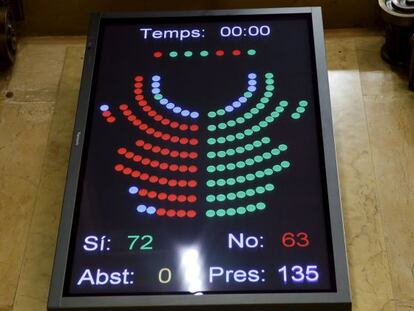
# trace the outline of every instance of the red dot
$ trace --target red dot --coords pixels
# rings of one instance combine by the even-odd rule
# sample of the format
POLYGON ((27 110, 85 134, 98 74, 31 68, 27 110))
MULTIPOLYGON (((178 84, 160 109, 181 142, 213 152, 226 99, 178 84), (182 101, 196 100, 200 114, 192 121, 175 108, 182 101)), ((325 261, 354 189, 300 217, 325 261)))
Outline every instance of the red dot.
MULTIPOLYGON (((160 152, 161 148, 160 146, 153 146, 152 151, 152 152, 156 153, 160 152)), ((154 135, 155 137, 155 134, 154 135)))
POLYGON ((103 118, 104 116, 105 118, 110 116, 111 114, 111 113, 109 110, 102 113, 103 118))
POLYGON ((195 124, 194 124, 190 126, 190 130, 193 131, 198 131, 199 130, 199 126, 195 124))
POLYGON ((167 212, 167 216, 170 217, 174 217, 176 214, 175 210, 171 209, 170 208, 167 212))
POLYGON ((174 194, 169 194, 168 197, 168 201, 173 202, 175 202, 177 200, 177 196, 174 194))
POLYGON ((137 101, 140 101, 144 99, 144 96, 142 95, 136 95, 135 98, 137 101))
POLYGON ((142 156, 140 155, 135 155, 133 158, 134 161, 136 162, 140 162, 142 160, 142 156))
POLYGON ((168 164, 164 162, 162 163, 161 163, 159 167, 160 167, 160 169, 164 170, 168 169, 168 164))
POLYGON ((194 173, 198 171, 198 168, 196 166, 192 165, 189 167, 189 171, 192 173, 194 173))
POLYGON ((152 176, 149 178, 149 182, 154 183, 156 183, 158 181, 158 177, 156 176, 152 176))
POLYGON ((187 198, 188 202, 192 203, 196 202, 197 198, 195 195, 189 195, 187 198))
POLYGON ((178 170, 178 165, 176 164, 172 164, 169 166, 169 170, 172 172, 174 172, 178 170))
POLYGON ((179 167, 179 171, 183 173, 186 172, 187 172, 188 168, 186 165, 180 165, 179 167))
POLYGON ((144 173, 140 175, 140 179, 144 181, 148 180, 149 178, 149 174, 145 173, 144 173))
POLYGON ((144 112, 152 111, 151 110, 152 108, 148 105, 147 105, 142 108, 144 112))
POLYGON ((180 130, 182 131, 186 131, 188 129, 188 125, 186 124, 181 124, 179 127, 180 130))
POLYGON ((127 149, 122 147, 117 150, 118 154, 122 155, 126 153, 127 151, 127 149))
POLYGON ((166 210, 163 208, 159 208, 156 213, 158 214, 156 215, 163 216, 166 214, 166 210))
POLYGON ((134 92, 137 96, 138 95, 142 94, 143 90, 141 89, 135 89, 134 92))
POLYGON ((148 192, 148 190, 144 188, 141 188, 138 193, 140 196, 146 196, 148 192))
POLYGON ((189 155, 189 153, 185 151, 181 151, 183 152, 180 152, 180 158, 183 158, 184 159, 188 157, 189 155))
POLYGON ((161 121, 161 122, 163 125, 167 125, 170 124, 170 120, 166 118, 161 121))
POLYGON ((149 158, 145 158, 140 162, 144 165, 148 165, 151 161, 149 158))
POLYGON ((126 176, 127 175, 131 174, 132 170, 132 169, 127 167, 127 168, 124 169, 123 172, 126 176))
POLYGON ((239 50, 233 50, 232 53, 234 56, 239 56, 241 53, 241 51, 239 50))
POLYGON ((152 144, 148 143, 145 143, 143 147, 144 150, 148 150, 152 149, 152 144))
POLYGON ((189 141, 189 139, 185 137, 183 137, 179 140, 180 144, 184 145, 188 143, 189 141))
POLYGON ((194 218, 196 216, 196 212, 194 210, 191 210, 187 211, 187 217, 192 218, 194 218))
POLYGON ((136 170, 132 172, 131 175, 132 177, 137 178, 139 177, 141 173, 138 171, 136 170))
POLYGON ((160 200, 166 200, 167 198, 167 194, 163 192, 162 192, 158 194, 157 198, 160 200))
POLYGON ((175 179, 171 179, 168 181, 168 185, 171 187, 175 187, 177 185, 177 181, 175 179))
POLYGON ((173 121, 172 123, 171 121, 170 127, 174 129, 178 127, 179 127, 179 123, 175 121, 173 121))
POLYGON ((123 111, 123 115, 126 116, 130 116, 132 113, 132 111, 128 109, 128 110, 123 111))
POLYGON ((133 152, 127 152, 125 155, 126 158, 129 159, 133 158, 134 154, 133 152))
POLYGON ((156 58, 160 58, 162 56, 162 52, 158 51, 154 52, 153 56, 156 58))
POLYGON ((151 167, 156 168, 159 166, 159 161, 153 160, 155 161, 151 161, 150 165, 151 167))
POLYGON ((133 121, 133 125, 138 126, 143 122, 139 119, 133 121))
POLYGON ((164 185, 167 184, 168 180, 167 178, 163 177, 159 179, 159 183, 160 185, 164 185))
POLYGON ((162 132, 158 131, 155 131, 153 135, 154 137, 159 138, 162 136, 162 132))
POLYGON ((148 125, 144 123, 140 125, 139 128, 139 129, 144 131, 145 130, 148 128, 148 125))
POLYGON ((186 201, 187 199, 188 198, 184 195, 178 195, 177 200, 178 202, 182 203, 186 201))
POLYGON ((157 192, 155 191, 149 191, 147 196, 149 196, 147 197, 153 199, 157 197, 157 192))
POLYGON ((137 88, 142 88, 143 86, 144 85, 140 82, 138 82, 134 84, 134 87, 137 88))
POLYGON ((120 110, 123 111, 128 109, 128 105, 124 104, 121 104, 119 107, 120 110))
POLYGON ((193 188, 194 187, 198 186, 197 185, 197 182, 195 180, 191 180, 188 182, 188 186, 193 188))
POLYGON ((154 120, 158 122, 162 120, 164 118, 160 115, 158 113, 155 117, 154 115, 154 120))
POLYGON ((189 142, 190 144, 191 145, 197 145, 198 144, 198 140, 196 138, 192 138, 192 140, 191 138, 189 142))
POLYGON ((155 117, 157 114, 158 113, 154 110, 152 110, 148 112, 148 115, 151 117, 155 117))
POLYGON ((121 164, 116 164, 118 165, 114 165, 116 166, 114 167, 117 172, 118 170, 118 172, 123 170, 124 168, 125 167, 121 164))
POLYGON ((135 79, 136 82, 140 82, 143 81, 143 77, 141 76, 136 76, 135 79))
POLYGON ((184 210, 180 210, 178 211, 177 212, 177 217, 182 218, 186 216, 186 212, 184 210))
POLYGON ((165 156, 169 154, 170 152, 170 150, 166 148, 163 148, 160 153, 165 156))
POLYGON ((139 106, 143 107, 147 105, 148 104, 147 101, 143 100, 140 100, 138 103, 139 106))
POLYGON ((175 158, 179 156, 179 152, 175 150, 173 150, 170 155, 171 157, 175 158))
POLYGON ((136 146, 141 147, 146 143, 142 140, 137 140, 136 142, 136 146))
POLYGON ((216 53, 217 56, 223 56, 224 55, 224 51, 222 50, 217 50, 216 53))
POLYGON ((171 142, 176 143, 181 139, 177 136, 172 136, 170 139, 171 142))
POLYGON ((130 115, 129 117, 128 115, 128 121, 132 122, 136 120, 138 118, 134 115, 130 115))
POLYGON ((190 152, 189 157, 192 159, 196 159, 198 156, 199 155, 195 152, 190 152))
POLYGON ((115 117, 111 116, 106 119, 106 120, 108 123, 112 123, 116 121, 115 117))
POLYGON ((162 133, 161 139, 165 141, 168 141, 170 139, 171 135, 167 133, 163 134, 162 133))
POLYGON ((187 185, 187 181, 185 180, 179 180, 178 182, 178 186, 181 187, 185 187, 187 185))

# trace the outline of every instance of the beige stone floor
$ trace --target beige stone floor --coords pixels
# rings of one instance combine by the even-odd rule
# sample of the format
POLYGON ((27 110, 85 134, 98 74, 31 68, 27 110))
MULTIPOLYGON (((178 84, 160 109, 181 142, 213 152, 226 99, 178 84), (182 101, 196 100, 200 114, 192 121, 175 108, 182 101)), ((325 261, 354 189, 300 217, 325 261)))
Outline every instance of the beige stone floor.
MULTIPOLYGON (((328 63, 337 151, 354 305, 355 311, 414 311, 414 93, 407 90, 405 77, 382 62, 379 52, 383 39, 380 33, 363 30, 338 30, 327 32, 328 63)), ((38 311, 45 310, 65 178, 67 161, 83 59, 84 38, 25 38, 20 41, 18 58, 12 72, 0 76, 0 198, 0 311, 38 311), (10 99, 4 95, 6 90, 14 93, 10 99)))

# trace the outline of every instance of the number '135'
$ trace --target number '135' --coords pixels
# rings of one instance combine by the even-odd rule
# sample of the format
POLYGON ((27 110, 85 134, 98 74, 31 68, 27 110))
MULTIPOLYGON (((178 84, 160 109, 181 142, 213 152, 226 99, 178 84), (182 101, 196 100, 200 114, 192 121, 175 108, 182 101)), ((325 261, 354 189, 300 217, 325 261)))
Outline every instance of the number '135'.
POLYGON ((315 265, 309 265, 304 267, 302 266, 296 265, 289 268, 286 266, 281 267, 278 271, 282 275, 284 283, 286 284, 291 281, 295 283, 302 283, 307 282, 311 283, 318 282, 319 276, 318 267, 315 265))

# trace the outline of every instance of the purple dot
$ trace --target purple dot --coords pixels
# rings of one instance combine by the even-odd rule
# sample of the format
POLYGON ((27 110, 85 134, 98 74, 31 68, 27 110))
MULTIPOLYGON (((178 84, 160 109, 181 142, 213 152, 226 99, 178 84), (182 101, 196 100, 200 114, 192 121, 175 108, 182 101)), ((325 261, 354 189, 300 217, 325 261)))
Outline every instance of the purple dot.
POLYGON ((161 80, 161 77, 157 75, 155 75, 152 77, 152 81, 157 82, 161 80))
POLYGON ((225 109, 226 112, 231 112, 235 109, 233 107, 229 105, 230 106, 226 106, 225 109))
POLYGON ((138 189, 139 191, 138 187, 134 186, 133 186, 129 188, 129 192, 130 194, 134 194, 138 193, 138 189))
POLYGON ((173 108, 173 112, 178 114, 179 113, 181 112, 182 108, 177 106, 173 108))
POLYGON ((158 88, 154 88, 153 90, 152 88, 152 93, 155 94, 159 94, 160 93, 160 89, 158 88))
POLYGON ((190 116, 192 116, 190 117, 195 119, 199 117, 199 113, 194 111, 195 112, 191 112, 190 116))
POLYGON ((181 113, 181 115, 185 117, 190 115, 190 111, 186 110, 182 110, 181 113))
POLYGON ((168 104, 168 100, 164 98, 160 100, 160 104, 164 105, 168 104))
POLYGON ((171 110, 172 109, 175 107, 175 104, 171 103, 168 103, 166 106, 166 108, 171 110))
POLYGON ((255 86, 257 84, 256 80, 249 80, 248 83, 250 86, 255 86))
POLYGON ((249 86, 248 89, 248 91, 253 92, 257 91, 256 90, 256 87, 254 86, 249 86))
POLYGON ((156 212, 156 208, 153 206, 149 206, 146 211, 149 215, 150 213, 150 215, 155 213, 156 212))
POLYGON ((232 105, 234 108, 238 108, 241 107, 241 103, 238 101, 236 101, 232 103, 232 105))
POLYGON ((237 100, 241 103, 246 103, 247 102, 247 98, 245 97, 241 97, 237 100))
POLYGON ((248 76, 249 79, 256 79, 256 77, 257 77, 255 73, 250 73, 248 76))
POLYGON ((100 110, 103 112, 107 111, 108 109, 109 111, 109 106, 105 104, 104 104, 100 106, 100 110))
POLYGON ((143 213, 145 212, 147 208, 146 205, 141 204, 139 205, 138 205, 136 209, 139 213, 143 213))

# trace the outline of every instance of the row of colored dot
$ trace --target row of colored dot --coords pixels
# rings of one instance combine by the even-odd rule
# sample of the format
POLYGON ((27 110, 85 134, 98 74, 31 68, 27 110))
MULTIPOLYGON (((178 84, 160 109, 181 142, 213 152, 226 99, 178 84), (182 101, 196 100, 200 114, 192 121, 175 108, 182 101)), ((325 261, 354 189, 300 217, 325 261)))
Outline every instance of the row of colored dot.
POLYGON ((196 119, 199 117, 199 113, 196 111, 192 111, 192 112, 177 105, 171 102, 161 94, 160 83, 161 77, 155 74, 152 78, 152 82, 151 86, 152 88, 152 92, 154 95, 154 99, 158 101, 162 105, 166 108, 174 113, 179 114, 184 117, 188 117, 189 116, 194 119, 196 119))
MULTIPOLYGON (((242 169, 247 166, 252 166, 255 164, 263 162, 264 160, 268 160, 274 156, 275 156, 279 155, 281 151, 283 151, 287 150, 287 146, 285 145, 280 145, 279 148, 275 148, 270 151, 272 152, 266 152, 261 155, 256 155, 256 156, 252 158, 248 158, 244 160, 239 161, 235 163, 231 162, 226 164, 220 164, 216 166, 214 165, 207 166, 207 172, 211 173, 218 172, 222 172, 226 170, 232 171, 233 170, 238 169, 242 169)), ((288 164, 288 161, 286 161, 286 164, 288 164)))
POLYGON ((116 120, 117 119, 113 116, 112 115, 110 110, 109 109, 109 105, 105 104, 102 104, 100 107, 100 109, 102 113, 102 115, 108 123, 114 123, 116 120))
POLYGON ((257 76, 255 73, 252 73, 248 74, 248 86, 247 91, 243 94, 244 96, 239 97, 239 99, 235 101, 230 105, 228 105, 223 109, 219 109, 216 111, 210 111, 207 115, 211 118, 213 118, 217 116, 222 116, 226 113, 234 111, 236 109, 240 108, 243 104, 247 102, 248 98, 251 98, 256 90, 257 79, 256 81, 257 76))
MULTIPOLYGON (((236 140, 241 140, 245 138, 245 136, 250 136, 261 131, 262 128, 266 128, 268 126, 277 119, 280 115, 280 113, 284 111, 284 106, 277 106, 271 114, 265 117, 266 118, 250 128, 246 129, 242 132, 239 132, 233 135, 234 134, 227 135, 226 137, 222 136, 214 138, 214 136, 206 140, 209 145, 219 144, 223 144, 228 142, 232 142, 236 140)), ((246 122, 248 118, 253 118, 253 115, 250 113, 245 113, 244 117, 240 117, 235 120, 237 124, 242 124, 246 122)))
POLYGON ((264 137, 260 140, 256 140, 251 143, 246 144, 243 146, 239 146, 235 148, 230 148, 225 150, 217 151, 211 151, 207 153, 207 157, 211 159, 213 159, 217 157, 222 158, 226 157, 227 156, 233 156, 237 154, 243 154, 243 153, 251 151, 264 145, 265 144, 269 144, 271 140, 270 139, 269 137, 264 137))
POLYGON ((169 126, 174 129, 178 128, 183 131, 189 130, 192 131, 198 131, 199 127, 195 124, 189 125, 184 123, 180 123, 173 121, 173 122, 167 118, 166 118, 160 114, 150 106, 144 98, 142 91, 141 86, 142 88, 142 81, 145 79, 141 76, 136 76, 135 79, 136 83, 135 84, 136 89, 135 92, 137 94, 135 97, 143 111, 146 112, 148 116, 153 118, 156 121, 160 123, 165 126, 169 126))
POLYGON ((182 180, 170 179, 163 177, 159 177, 154 175, 150 175, 146 173, 143 173, 137 170, 134 170, 121 164, 116 164, 114 168, 116 171, 121 172, 126 175, 129 175, 134 178, 139 178, 143 181, 147 180, 151 183, 157 183, 161 185, 167 185, 171 187, 175 187, 177 186, 182 188, 187 187, 193 188, 197 186, 197 181, 193 180, 182 180))
POLYGON ((235 178, 231 178, 214 180, 208 180, 205 184, 209 187, 213 187, 220 186, 218 187, 228 186, 232 186, 236 184, 236 183, 241 184, 247 182, 256 180, 256 178, 260 179, 266 176, 271 176, 275 173, 281 172, 283 168, 285 169, 289 167, 290 163, 287 161, 283 161, 279 165, 275 165, 271 168, 267 168, 263 170, 257 170, 254 174, 250 173, 246 175, 240 175, 235 178))
MULTIPOLYGON (((118 154, 123 155, 128 159, 132 159, 136 162, 140 162, 143 161, 143 157, 134 153, 135 152, 129 151, 123 147, 122 147, 117 150, 118 154)), ((188 152, 184 151, 178 152, 178 156, 173 150, 172 154, 173 153, 172 157, 176 157, 179 156, 180 158, 184 159, 188 158, 192 159, 196 159, 198 157, 198 153, 196 152, 188 152)), ((168 148, 162 148, 158 146, 152 146, 151 151, 154 153, 161 153, 162 155, 166 155, 170 154, 170 151, 168 148)), ((148 162, 149 165, 149 161, 144 159, 145 161, 143 162, 148 162)))
MULTIPOLYGON (((227 53, 223 50, 220 49, 213 52, 216 56, 221 57, 225 55, 227 53)), ((188 58, 198 53, 196 53, 192 51, 188 50, 184 52, 181 54, 188 58)), ((179 52, 175 51, 171 51, 167 53, 166 53, 169 57, 174 58, 178 57, 179 56, 179 52)), ((242 53, 242 51, 238 49, 235 49, 230 52, 231 55, 236 56, 240 56, 242 53)), ((250 56, 254 56, 257 53, 255 49, 247 49, 246 54, 250 56)), ((210 53, 209 51, 205 50, 201 50, 198 54, 202 57, 207 57, 210 53)), ((160 58, 164 55, 162 51, 155 51, 152 55, 156 58, 160 58)))
POLYGON ((154 153, 159 153, 164 156, 169 156, 173 158, 178 158, 176 157, 184 158, 188 157, 190 153, 186 151, 183 151, 171 150, 168 148, 162 148, 159 146, 155 146, 140 139, 135 142, 137 147, 141 147, 145 150, 149 151, 150 150, 154 153))
POLYGON ((159 216, 167 216, 173 218, 171 217, 185 218, 183 217, 193 218, 197 215, 196 211, 192 210, 190 210, 186 211, 181 209, 177 211, 173 209, 169 209, 159 208, 157 209, 153 206, 149 206, 142 204, 141 204, 136 207, 137 212, 142 213, 146 213, 150 215, 156 214, 159 216))
MULTIPOLYGON (((122 111, 123 115, 127 117, 128 121, 132 122, 133 125, 138 127, 140 131, 145 131, 145 133, 154 137, 159 138, 165 141, 169 141, 173 143, 179 143, 183 145, 190 143, 190 138, 172 135, 168 133, 164 133, 151 127, 135 116, 126 104, 121 104, 118 108, 122 111)), ((181 127, 187 129, 188 125, 182 123, 181 127)), ((176 124, 173 125, 176 126, 176 124)))
POLYGON ((206 211, 206 216, 210 218, 217 216, 220 217, 226 216, 243 215, 247 212, 251 213, 256 211, 257 210, 263 210, 266 208, 266 204, 262 202, 260 202, 256 204, 250 204, 246 206, 247 207, 242 206, 235 208, 222 209, 214 210, 210 209, 206 211))
POLYGON ((213 194, 207 195, 206 200, 208 203, 212 203, 216 201, 221 202, 223 202, 227 200, 232 201, 238 199, 243 199, 247 197, 251 197, 256 195, 257 194, 263 194, 263 193, 272 191, 276 188, 275 187, 274 185, 269 183, 264 186, 259 186, 255 188, 250 188, 246 190, 242 190, 237 192, 236 193, 232 192, 226 194, 222 194, 214 195, 213 194))
POLYGON ((133 186, 129 188, 129 193, 132 194, 138 194, 139 196, 146 197, 152 199, 156 198, 162 201, 167 200, 171 202, 177 202, 182 203, 186 202, 193 203, 197 201, 197 197, 194 195, 174 194, 172 193, 168 194, 164 192, 150 191, 144 188, 139 189, 138 187, 134 186, 133 186))
POLYGON ((301 116, 305 111, 307 109, 304 109, 308 106, 308 102, 305 100, 303 100, 299 102, 299 107, 296 108, 296 112, 291 114, 292 119, 297 119, 301 118, 301 116))
MULTIPOLYGON (((235 109, 233 108, 238 108, 240 107, 242 103, 246 103, 248 99, 252 97, 253 95, 252 91, 250 89, 242 95, 245 95, 241 97, 231 105, 227 106, 223 109, 219 109, 216 111, 211 111, 207 114, 209 118, 214 118, 218 116, 224 116, 226 112, 231 112, 235 109)), ((274 88, 273 83, 274 85, 273 74, 271 73, 267 73, 265 74, 266 80, 265 79, 266 87, 266 91, 264 95, 266 99, 262 99, 267 103, 269 99, 273 94, 270 92, 274 90, 274 88)), ((249 87, 256 85, 256 80, 251 79, 248 84, 253 83, 249 87)), ((256 79, 256 74, 252 73, 248 75, 249 79, 254 77, 254 79, 256 79)), ((257 88, 254 86, 254 92, 257 88)))

